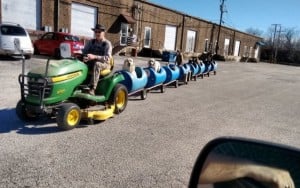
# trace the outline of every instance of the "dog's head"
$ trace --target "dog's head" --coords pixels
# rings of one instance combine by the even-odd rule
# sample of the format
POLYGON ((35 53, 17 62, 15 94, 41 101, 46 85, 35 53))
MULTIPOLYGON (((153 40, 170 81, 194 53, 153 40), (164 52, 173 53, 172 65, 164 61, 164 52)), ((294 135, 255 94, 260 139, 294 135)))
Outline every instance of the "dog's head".
POLYGON ((155 63, 155 59, 151 58, 148 62, 149 67, 154 67, 155 63))
POLYGON ((148 66, 151 67, 157 72, 160 70, 160 63, 154 59, 152 57, 148 62, 148 66))
POLYGON ((133 65, 133 59, 132 58, 128 58, 124 60, 124 65, 125 67, 129 67, 133 65))
POLYGON ((132 58, 128 58, 124 60, 123 69, 124 70, 128 70, 126 71, 133 72, 135 70, 135 66, 132 58))

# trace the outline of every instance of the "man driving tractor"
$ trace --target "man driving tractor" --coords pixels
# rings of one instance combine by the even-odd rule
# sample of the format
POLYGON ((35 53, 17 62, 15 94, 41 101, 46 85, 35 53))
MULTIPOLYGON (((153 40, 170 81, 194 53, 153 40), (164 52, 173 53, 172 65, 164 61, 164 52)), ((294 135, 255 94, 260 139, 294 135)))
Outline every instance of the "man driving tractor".
POLYGON ((100 24, 96 24, 94 29, 93 27, 92 29, 95 34, 95 38, 93 39, 88 41, 85 46, 83 50, 82 48, 82 53, 86 55, 85 59, 84 57, 84 63, 85 61, 88 65, 88 66, 91 71, 90 87, 89 94, 94 95, 95 95, 95 90, 96 90, 100 75, 101 70, 107 69, 111 69, 110 60, 112 57, 112 46, 110 41, 105 38, 105 32, 106 30, 104 26, 100 24))

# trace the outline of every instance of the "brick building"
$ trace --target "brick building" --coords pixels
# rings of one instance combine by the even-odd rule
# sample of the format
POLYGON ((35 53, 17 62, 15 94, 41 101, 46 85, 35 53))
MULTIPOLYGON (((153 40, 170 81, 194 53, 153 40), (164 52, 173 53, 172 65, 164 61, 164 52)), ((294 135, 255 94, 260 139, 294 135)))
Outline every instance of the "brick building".
MULTIPOLYGON (((101 0, 0 0, 0 21, 5 22, 14 22, 23 25, 29 32, 33 40, 46 31, 58 31, 69 32, 79 36, 84 40, 94 37, 91 29, 97 23, 101 23, 107 27, 107 36, 111 41, 114 47, 113 51, 116 53, 130 49, 135 49, 141 52, 146 51, 156 53, 160 53, 165 50, 172 51, 179 50, 190 53, 202 53, 206 51, 215 51, 216 43, 218 32, 218 25, 209 21, 155 4, 145 0, 113 0, 109 1, 101 0)), ((262 38, 230 28, 222 26, 220 31, 219 46, 218 53, 228 58, 238 59, 242 57, 250 57, 259 58, 260 50, 258 43, 262 38)))

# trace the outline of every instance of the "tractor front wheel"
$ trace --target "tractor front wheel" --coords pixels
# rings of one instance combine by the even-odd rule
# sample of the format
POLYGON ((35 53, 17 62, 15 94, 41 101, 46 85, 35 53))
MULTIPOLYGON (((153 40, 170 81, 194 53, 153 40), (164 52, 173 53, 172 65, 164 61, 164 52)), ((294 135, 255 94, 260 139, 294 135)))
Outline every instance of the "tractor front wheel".
POLYGON ((59 128, 63 129, 64 130, 69 130, 74 128, 80 123, 81 117, 81 113, 80 109, 76 104, 70 103, 66 103, 61 105, 57 112, 56 120, 59 128))
POLYGON ((17 103, 16 108, 16 113, 19 118, 24 121, 32 121, 37 119, 37 115, 31 112, 21 100, 17 103))
POLYGON ((115 114, 119 114, 124 111, 127 105, 128 97, 128 92, 126 88, 126 87, 121 84, 117 84, 113 91, 112 95, 111 93, 110 102, 112 104, 114 104, 115 108, 114 112, 115 114))

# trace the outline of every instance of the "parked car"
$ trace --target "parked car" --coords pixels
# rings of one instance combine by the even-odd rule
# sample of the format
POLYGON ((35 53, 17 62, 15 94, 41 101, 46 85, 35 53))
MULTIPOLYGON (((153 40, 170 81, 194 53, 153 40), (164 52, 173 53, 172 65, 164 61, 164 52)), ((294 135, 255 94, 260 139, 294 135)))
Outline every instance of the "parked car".
POLYGON ((18 56, 22 54, 15 47, 15 39, 19 39, 21 49, 23 50, 23 54, 27 60, 28 59, 31 58, 32 54, 33 54, 34 50, 32 42, 28 33, 23 27, 18 24, 12 23, 0 23, 0 55, 18 56))
POLYGON ((56 58, 60 58, 61 57, 60 52, 60 48, 59 48, 61 43, 69 43, 71 47, 71 52, 73 56, 74 51, 80 50, 84 47, 84 43, 80 42, 79 37, 76 36, 68 33, 58 32, 48 32, 43 35, 39 39, 34 42, 34 53, 37 54, 43 54, 53 56, 56 58))

